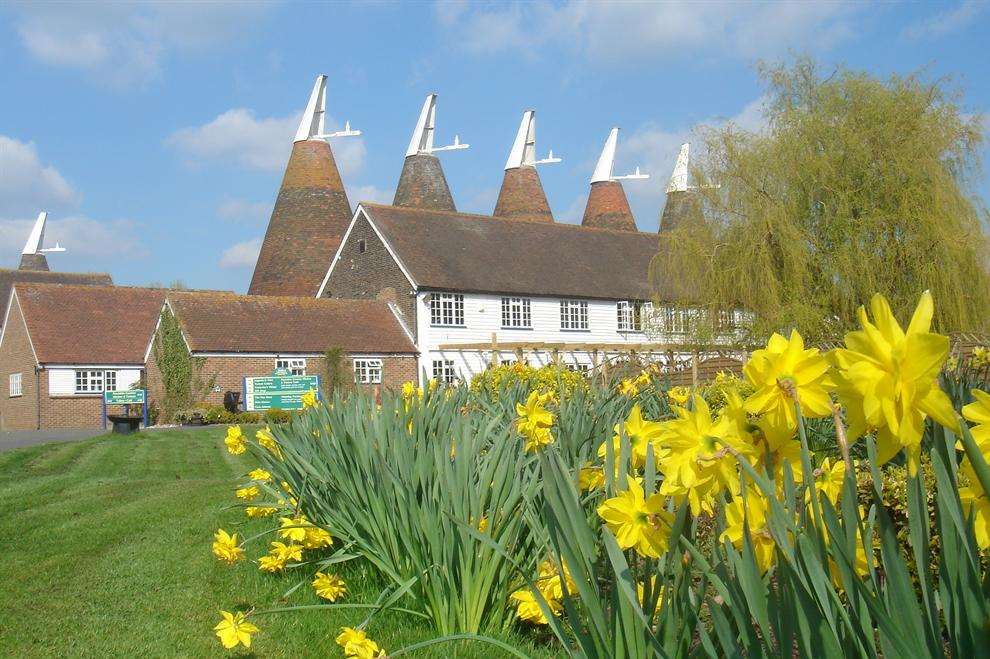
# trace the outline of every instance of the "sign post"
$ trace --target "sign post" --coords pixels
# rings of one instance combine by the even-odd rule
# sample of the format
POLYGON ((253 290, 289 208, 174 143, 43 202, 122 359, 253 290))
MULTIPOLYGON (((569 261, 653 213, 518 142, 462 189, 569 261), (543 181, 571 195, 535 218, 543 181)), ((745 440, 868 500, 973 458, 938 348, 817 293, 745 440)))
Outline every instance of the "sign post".
POLYGON ((107 418, 107 405, 121 405, 128 406, 132 404, 141 404, 143 411, 143 419, 144 427, 148 427, 149 421, 148 416, 147 393, 146 389, 126 389, 128 390, 105 391, 102 398, 102 417, 104 430, 106 428, 107 418))
POLYGON ((319 400, 320 378, 317 374, 310 376, 274 375, 265 377, 250 377, 244 378, 244 393, 243 398, 245 411, 263 411, 275 408, 286 410, 297 410, 302 409, 302 395, 310 391, 316 391, 319 400))

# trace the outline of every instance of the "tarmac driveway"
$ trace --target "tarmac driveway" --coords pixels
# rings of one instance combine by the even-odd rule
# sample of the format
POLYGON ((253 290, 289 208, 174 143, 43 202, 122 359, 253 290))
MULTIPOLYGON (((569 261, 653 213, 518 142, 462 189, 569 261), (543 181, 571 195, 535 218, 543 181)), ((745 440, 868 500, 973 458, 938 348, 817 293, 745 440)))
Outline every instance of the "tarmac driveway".
POLYGON ((85 439, 101 435, 108 431, 98 429, 61 429, 57 430, 11 431, 0 432, 0 451, 52 442, 64 442, 85 439))

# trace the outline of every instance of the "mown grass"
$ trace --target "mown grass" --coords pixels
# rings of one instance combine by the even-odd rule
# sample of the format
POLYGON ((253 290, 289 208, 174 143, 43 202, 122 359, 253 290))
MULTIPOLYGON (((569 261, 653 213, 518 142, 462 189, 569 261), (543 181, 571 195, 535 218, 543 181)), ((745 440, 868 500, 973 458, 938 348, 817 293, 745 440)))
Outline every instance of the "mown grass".
MULTIPOLYGON (((214 529, 221 527, 249 536, 268 527, 265 521, 245 519, 241 508, 232 507, 235 478, 254 467, 244 456, 231 457, 223 447, 223 428, 150 432, 130 437, 109 436, 73 443, 44 445, 0 453, 0 656, 104 657, 109 656, 220 656, 224 654, 212 631, 222 609, 319 604, 308 583, 283 600, 282 595, 307 575, 298 571, 277 577, 260 572, 252 561, 228 567, 216 561, 209 550, 214 529)), ((341 656, 333 640, 341 626, 358 624, 367 613, 356 610, 312 610, 260 616, 255 621, 261 628, 251 652, 260 657, 341 656)), ((376 616, 366 631, 389 651, 435 636, 426 622, 404 614, 386 612, 376 616)), ((374 602, 384 584, 367 565, 352 561, 338 570, 351 590, 346 602, 374 602)), ((490 645, 463 644, 435 646, 413 653, 414 657, 498 657, 504 654, 490 645)), ((555 647, 533 644, 526 636, 512 633, 501 638, 535 656, 555 656, 555 647)), ((247 550, 252 558, 265 552, 268 538, 261 538, 247 550)))

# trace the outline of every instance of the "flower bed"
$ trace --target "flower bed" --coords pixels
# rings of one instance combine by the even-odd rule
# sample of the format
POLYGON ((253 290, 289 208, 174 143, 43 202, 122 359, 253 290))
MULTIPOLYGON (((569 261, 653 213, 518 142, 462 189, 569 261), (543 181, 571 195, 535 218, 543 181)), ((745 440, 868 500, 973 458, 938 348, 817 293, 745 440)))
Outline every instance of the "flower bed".
MULTIPOLYGON (((380 406, 361 393, 320 403, 310 397, 307 410, 248 438, 236 425, 227 432, 231 452, 250 451, 259 463, 234 489, 247 517, 272 517, 270 533, 249 539, 218 529, 212 549, 220 561, 233 564, 255 555, 261 571, 299 571, 330 608, 353 608, 355 625, 337 631, 337 641, 346 657, 386 656, 374 637, 375 615, 387 609, 428 620, 437 632, 434 640, 387 652, 395 657, 435 643, 486 642, 518 657, 526 654, 491 636, 512 626, 531 630, 534 638, 563 653, 581 657, 770 656, 972 656, 989 641, 990 590, 986 584, 986 551, 990 545, 990 395, 972 388, 973 370, 957 363, 944 373, 949 340, 930 331, 932 300, 926 293, 905 329, 879 296, 861 314, 862 327, 828 355, 805 346, 799 334, 776 335, 746 363, 744 380, 723 376, 702 390, 665 389, 659 375, 649 370, 608 387, 500 374, 471 387, 405 387, 401 394, 383 396, 380 406), (391 583, 374 602, 352 602, 333 566, 352 559, 367 562, 391 583), (897 478, 907 485, 895 495, 897 478)), ((215 631, 225 647, 249 646, 265 615, 293 615, 290 606, 225 612, 215 631)))

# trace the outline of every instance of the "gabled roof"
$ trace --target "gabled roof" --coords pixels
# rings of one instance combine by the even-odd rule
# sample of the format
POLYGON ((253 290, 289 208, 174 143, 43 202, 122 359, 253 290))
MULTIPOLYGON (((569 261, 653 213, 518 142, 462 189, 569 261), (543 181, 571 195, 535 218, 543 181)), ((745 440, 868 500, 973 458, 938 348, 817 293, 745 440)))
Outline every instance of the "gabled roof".
POLYGON ((14 290, 28 329, 39 364, 140 365, 144 363, 147 350, 156 327, 165 296, 164 289, 34 283, 15 283, 14 290))
POLYGON ((26 270, 0 269, 0 326, 3 325, 12 286, 16 283, 58 283, 82 285, 104 285, 108 286, 113 284, 110 275, 105 273, 68 273, 37 270, 26 270))
POLYGON ((348 300, 262 296, 215 292, 187 292, 173 291, 168 293, 168 302, 178 319, 190 349, 194 352, 255 353, 322 353, 332 347, 339 347, 349 353, 417 353, 416 349, 387 303, 373 300, 348 300))
POLYGON ((653 296, 648 277, 650 261, 658 250, 657 234, 581 227, 573 225, 544 222, 508 222, 488 216, 410 209, 362 202, 360 207, 380 233, 416 286, 421 289, 612 299, 649 299, 653 296))

